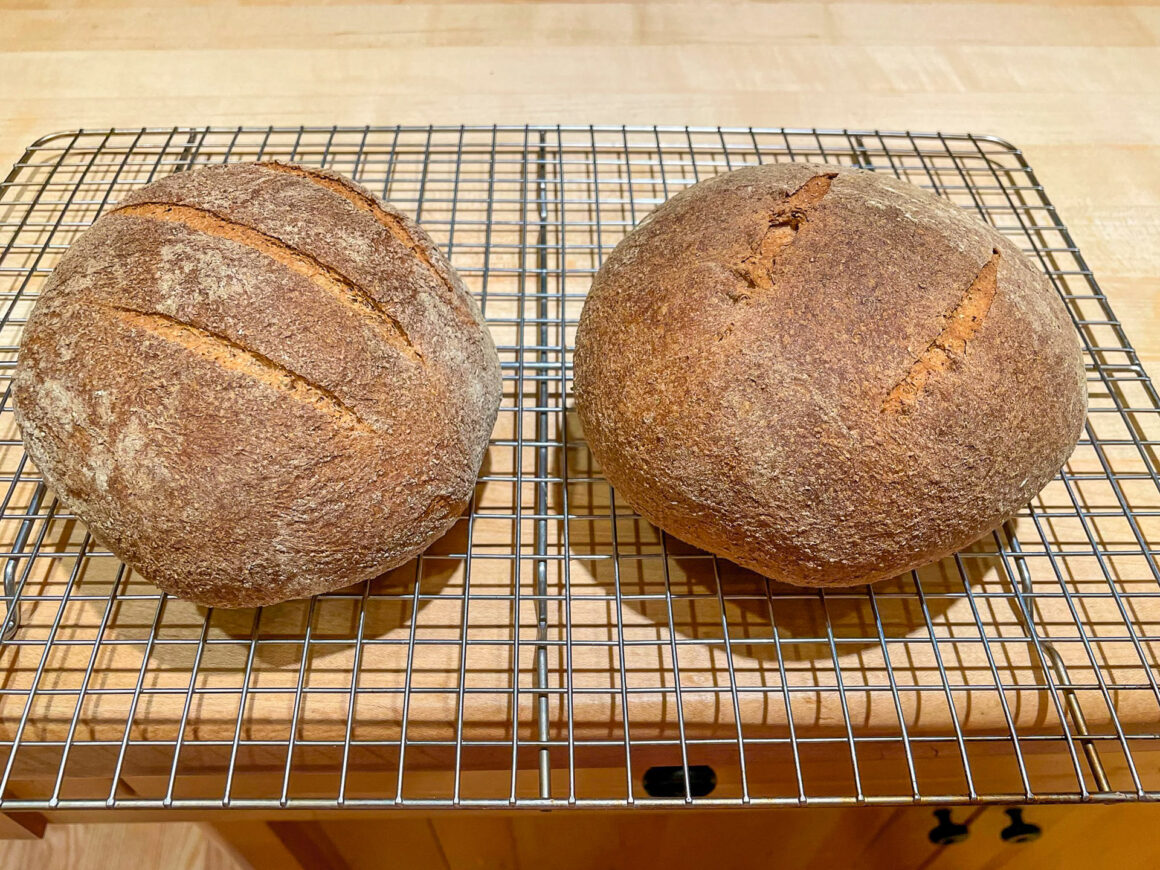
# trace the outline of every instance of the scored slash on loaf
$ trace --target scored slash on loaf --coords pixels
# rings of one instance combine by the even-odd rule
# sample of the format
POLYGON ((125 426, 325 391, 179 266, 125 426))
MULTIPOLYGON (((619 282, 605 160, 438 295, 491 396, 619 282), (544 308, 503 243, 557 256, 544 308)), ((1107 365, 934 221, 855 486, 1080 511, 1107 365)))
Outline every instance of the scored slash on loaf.
MULTIPOLYGON (((841 167, 786 164, 740 170, 697 185, 662 205, 618 246, 597 275, 579 323, 574 369, 576 405, 590 445, 611 484, 650 521, 676 536, 781 581, 821 586, 873 582, 948 555, 984 534, 1025 505, 1067 460, 1082 427, 1087 402, 1079 342, 1060 298, 1008 240, 959 209, 901 181, 841 167)), ((102 218, 64 255, 27 323, 12 392, 27 451, 66 505, 86 521, 96 539, 161 588, 201 603, 240 607, 305 596, 370 578, 413 557, 449 528, 470 498, 500 401, 499 361, 479 310, 448 262, 416 224, 336 173, 273 162, 198 169, 148 184, 102 218)))
POLYGON ((842 167, 784 163, 738 170, 695 185, 662 205, 616 247, 596 277, 579 321, 574 366, 576 405, 590 448, 615 491, 661 530, 779 581, 815 586, 838 586, 878 581, 944 557, 976 540, 1022 508, 1059 470, 1076 444, 1085 417, 1086 395, 1080 342, 1059 295, 1008 239, 951 204, 895 178, 842 167))
POLYGON ((28 321, 13 384, 16 415, 29 454, 64 503, 87 523, 94 537, 162 590, 220 607, 265 604, 334 589, 376 576, 415 556, 450 527, 470 499, 500 402, 499 359, 477 306, 450 265, 422 229, 360 187, 333 172, 275 163, 211 167, 173 175, 142 188, 100 219, 61 259, 28 321))

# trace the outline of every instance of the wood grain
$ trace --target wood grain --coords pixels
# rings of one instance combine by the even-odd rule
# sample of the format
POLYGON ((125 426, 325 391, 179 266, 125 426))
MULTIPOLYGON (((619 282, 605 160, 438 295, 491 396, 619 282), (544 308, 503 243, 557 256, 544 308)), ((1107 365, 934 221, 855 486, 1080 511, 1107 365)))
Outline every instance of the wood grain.
MULTIPOLYGON (((791 867, 795 870, 826 870, 835 866, 890 870, 1026 870, 1042 867, 1084 870, 1097 867, 1150 868, 1160 859, 1160 841, 1145 834, 1160 815, 1155 805, 1117 806, 1032 806, 1024 809, 1024 820, 1042 828, 1041 838, 1025 843, 1004 842, 999 835, 1011 821, 1001 807, 955 808, 952 819, 969 825, 969 838, 958 844, 938 847, 927 838, 936 821, 930 808, 831 808, 807 810, 754 810, 718 813, 621 811, 600 813, 436 813, 427 818, 411 814, 384 815, 374 819, 285 823, 321 826, 351 870, 389 866, 398 870, 529 870, 533 868, 633 870, 640 868, 716 868, 791 867)), ((234 824, 237 831, 260 826, 258 821, 234 824)))
MULTIPOLYGON (((1148 367, 1160 366, 1160 4, 1095 2, 605 3, 326 3, 128 0, 0 0, 0 166, 16 161, 27 143, 52 130, 109 125, 492 122, 534 121, 837 126, 995 133, 1021 146, 1070 227, 1148 367)), ((238 720, 250 738, 285 739, 301 660, 290 645, 270 645, 256 663, 254 685, 286 692, 253 696, 239 718, 244 645, 215 647, 201 667, 198 686, 238 691, 198 696, 187 730, 201 739, 232 735, 238 720)), ((131 688, 142 673, 150 695, 129 723, 133 740, 172 739, 181 727, 192 645, 159 647, 147 668, 141 644, 102 650, 94 688, 131 688)), ((367 631, 386 642, 369 653, 355 739, 398 739, 401 697, 396 693, 410 616, 402 602, 371 613, 367 631)), ((673 735, 672 662, 663 649, 665 616, 646 603, 626 611, 626 635, 658 643, 629 649, 628 670, 636 679, 655 681, 657 696, 640 695, 632 721, 653 724, 635 736, 673 735)), ((423 648, 429 689, 456 687, 462 574, 423 579, 450 593, 423 606, 419 631, 450 642, 423 648)), ((681 646, 681 673, 707 690, 687 693, 689 726, 704 736, 736 734, 728 696, 710 694, 726 667, 721 646, 681 646)), ((818 734, 842 734, 848 712, 860 733, 887 733, 898 721, 890 695, 868 692, 847 711, 821 693, 802 693, 794 715, 818 734)), ((44 696, 30 719, 26 739, 58 739, 68 731, 91 646, 61 646, 51 663, 61 694, 44 696)), ((965 707, 953 712, 935 693, 909 692, 902 713, 910 727, 945 733, 950 721, 1000 732, 1006 726, 998 692, 964 693, 965 707)), ((892 676, 911 685, 938 685, 942 679, 928 647, 899 646, 892 662, 873 646, 851 644, 838 656, 843 673, 858 670, 871 686, 892 676)), ((999 610, 983 617, 995 627, 999 674, 1004 683, 1036 681, 1026 645, 998 639, 1021 631, 1013 615, 999 610)), ((411 698, 411 737, 443 738, 456 734, 455 695, 431 693, 411 698)), ((111 694, 86 700, 82 738, 121 740, 128 713, 126 697, 111 694)), ((476 736, 509 739, 511 685, 503 693, 470 695, 469 722, 476 736)), ((342 739, 347 695, 305 703, 299 735, 308 739, 342 739)), ((787 680, 802 687, 832 684, 835 669, 828 650, 800 646, 787 666, 787 680)), ((351 648, 336 644, 307 663, 312 687, 349 689, 351 648)), ((1032 689, 1007 694, 1019 728, 1059 729, 1055 711, 1032 689)), ((615 686, 591 699, 577 735, 617 737, 615 686)), ((741 711, 759 734, 783 735, 788 713, 760 693, 746 696, 741 711)), ((710 605, 677 604, 676 628, 685 637, 711 637, 722 616, 710 605)), ((827 618, 839 635, 865 635, 864 613, 801 613, 800 636, 816 636, 827 618)), ((949 663, 952 680, 983 686, 995 680, 980 643, 949 663)), ((941 638, 970 637, 977 623, 961 599, 930 628, 941 638)), ((608 606, 595 604, 572 614, 580 637, 612 639, 608 606)), ((272 638, 301 634, 306 608, 294 603, 272 613, 262 632, 272 638)), ((349 607, 337 601, 316 613, 315 637, 349 634, 349 607)), ((772 681, 776 666, 757 646, 741 653, 740 681, 772 681)), ((585 680, 608 679, 610 648, 581 650, 574 665, 585 680)), ((484 634, 511 622, 510 604, 495 602, 471 613, 484 634)), ((33 678, 40 650, 19 650, 7 685, 19 689, 33 678)), ((494 654, 468 663, 482 674, 511 678, 511 655, 497 646, 494 654)), ((223 615, 211 627, 214 639, 249 638, 249 617, 223 615)), ((1085 617, 1095 630, 1114 634, 1121 617, 1095 599, 1085 617)), ((153 610, 129 600, 118 605, 119 622, 148 630, 153 610)), ((1127 692, 1121 716, 1154 717, 1154 705, 1143 692, 1127 692)), ((101 616, 94 604, 90 608, 65 640, 92 640, 101 616)), ((1063 634, 1073 622, 1060 603, 1047 601, 1044 619, 1063 634)), ((1121 649, 1119 680, 1142 679, 1146 665, 1121 649)), ((1109 720, 1101 698, 1090 692, 1081 699, 1094 726, 1109 720)), ((509 589, 511 576, 473 576, 476 592, 509 589)), ((572 494, 573 506, 607 511, 606 493, 572 494)), ((174 602, 193 640, 203 624, 198 609, 174 602)), ((885 613, 887 631, 911 631, 916 613, 885 613)), ((94 560, 85 584, 112 582, 113 566, 94 560)), ((593 527, 590 540, 573 536, 572 547, 607 546, 608 530, 593 527)), ((576 577, 577 590, 608 590, 608 577, 576 577)), ((25 615, 45 629, 54 615, 52 602, 25 615)), ((1002 588, 994 573, 977 578, 980 593, 1002 588)), ((730 625, 746 624, 745 607, 728 603, 730 625)), ((1080 676, 1092 673, 1077 644, 1070 644, 1080 676)), ((635 528, 635 546, 657 547, 647 529, 635 528)), ((521 679, 528 679, 532 644, 522 645, 521 679)), ((1142 613, 1139 623, 1153 636, 1160 615, 1142 613)), ((142 776, 170 762, 140 757, 142 776)), ((656 588, 657 577, 628 578, 646 592, 656 588)), ((68 577, 36 578, 42 591, 68 577)), ((1116 568, 1145 577, 1126 557, 1116 568)), ((562 661, 552 659, 553 680, 562 680, 562 661)), ((526 697, 519 721, 531 721, 526 697)))
POLYGON ((1160 299, 1152 290, 1160 262, 1160 5, 1146 2, 864 2, 830 3, 638 2, 490 3, 262 2, 247 4, 108 0, 80 5, 66 0, 3 0, 0 49, 0 166, 16 160, 25 144, 48 131, 82 126, 263 123, 596 122, 834 126, 961 131, 1001 134, 1025 149, 1149 365, 1160 359, 1160 299))
MULTIPOLYGON (((675 868, 791 866, 797 870, 832 868, 840 855, 844 866, 905 870, 1021 870, 1049 866, 1065 870, 1112 866, 1133 870, 1154 867, 1160 856, 1160 842, 1147 834, 1160 812, 1154 805, 1131 806, 1035 806, 1025 809, 1025 820, 1042 827, 1041 839, 1023 844, 1005 843, 999 834, 1010 821, 1000 807, 955 809, 954 820, 969 822, 970 837, 962 843, 941 848, 930 843, 926 833, 936 824, 929 808, 863 808, 721 812, 520 813, 344 814, 291 815, 295 820, 275 823, 291 838, 309 836, 328 854, 329 866, 359 870, 389 866, 398 870, 520 870, 524 868, 675 868)), ((293 856, 268 822, 251 818, 203 824, 79 824, 51 826, 44 842, 0 842, 0 862, 6 867, 80 870, 107 866, 108 855, 117 854, 119 868, 182 868, 216 870, 307 867, 310 849, 293 856)))
POLYGON ((1017 870, 1042 867, 1069 868, 1118 868, 1122 870, 1148 870, 1160 862, 1160 840, 1152 833, 1160 811, 1155 805, 1140 804, 1101 807, 1083 806, 1038 806, 1024 809, 1024 821, 1040 826, 1042 832, 1039 839, 1021 844, 1002 841, 1001 833, 1012 821, 1001 807, 985 807, 971 824, 971 837, 965 844, 939 849, 923 870, 1017 870))
POLYGON ((108 824, 69 825, 51 825, 42 840, 0 840, 0 865, 11 870, 102 870, 114 866, 120 870, 243 870, 247 865, 239 861, 228 848, 207 832, 205 825, 192 822, 168 824, 123 824, 110 819, 108 824))

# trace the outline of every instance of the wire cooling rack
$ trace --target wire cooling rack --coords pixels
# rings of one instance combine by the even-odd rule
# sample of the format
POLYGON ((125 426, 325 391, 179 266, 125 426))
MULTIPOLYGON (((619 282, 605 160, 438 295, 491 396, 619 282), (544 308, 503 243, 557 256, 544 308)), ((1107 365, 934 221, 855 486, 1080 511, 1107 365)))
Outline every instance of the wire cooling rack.
POLYGON ((0 808, 743 805, 1157 799, 1160 795, 1160 574, 1155 553, 1160 534, 1160 401, 1106 300, 1021 152, 999 139, 966 135, 808 130, 554 127, 113 129, 54 134, 32 144, 0 187, 1 367, 9 375, 28 311, 61 252, 101 213, 142 183, 201 164, 273 158, 335 168, 417 217, 445 249, 483 306, 502 358, 505 400, 470 512, 423 556, 375 581, 306 601, 247 611, 207 610, 161 594, 102 550, 54 497, 23 453, 6 390, 0 408, 0 543, 7 614, 0 654, 0 808), (778 585, 660 534, 615 498, 594 464, 567 399, 573 334, 591 276, 617 241, 659 202, 700 179, 741 166, 785 160, 830 161, 896 175, 951 199, 1011 237, 1045 270, 1068 305, 1086 348, 1091 408, 1084 436, 1067 467, 1019 517, 952 559, 875 586, 825 592, 778 585))

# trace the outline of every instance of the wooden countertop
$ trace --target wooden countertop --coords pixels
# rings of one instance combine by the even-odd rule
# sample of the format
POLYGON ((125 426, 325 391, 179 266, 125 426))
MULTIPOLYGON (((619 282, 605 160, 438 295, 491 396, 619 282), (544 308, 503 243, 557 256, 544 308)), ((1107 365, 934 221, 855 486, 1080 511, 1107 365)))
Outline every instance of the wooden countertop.
POLYGON ((205 0, 196 4, 150 0, 0 0, 0 165, 11 165, 26 144, 44 133, 65 128, 183 124, 597 122, 863 127, 989 133, 1007 137, 1025 150, 1153 374, 1160 366, 1160 106, 1160 4, 1121 2, 606 3, 359 3, 205 0))
MULTIPOLYGON (((75 8, 64 2, 0 0, 0 159, 5 168, 37 137, 61 128, 153 125, 596 122, 821 126, 992 133, 1022 146, 1153 374, 1160 366, 1160 5, 1053 3, 521 3, 299 4, 213 0, 197 5, 101 0, 75 8)), ((237 679, 246 648, 224 642, 201 667, 208 693, 183 717, 188 646, 162 647, 149 708, 135 711, 133 740, 173 740, 188 724, 201 739, 228 739, 239 726, 237 679)), ((405 606, 379 612, 377 656, 382 692, 367 696, 363 739, 394 741, 402 699, 395 683, 406 651, 405 606)), ((906 722, 923 733, 944 733, 957 714, 937 707, 896 711, 887 694, 868 692, 853 710, 841 710, 836 700, 802 694, 803 716, 822 734, 841 733, 843 722, 906 722)), ((432 693, 413 696, 411 717, 425 739, 455 739, 456 698, 445 691, 458 674, 457 649, 432 645, 424 655, 432 693)), ((299 666, 274 656, 254 666, 267 690, 248 740, 283 740, 299 666)), ((712 739, 736 729, 727 696, 712 693, 725 666, 719 650, 692 644, 681 649, 681 671, 701 675, 707 692, 696 736, 712 739)), ((629 656, 627 671, 660 681, 632 718, 656 723, 647 737, 672 737, 676 717, 663 698, 670 670, 647 643, 629 656)), ((1010 696, 1016 725, 1033 729, 1050 716, 1025 649, 998 664, 1002 683, 1030 686, 1010 696)), ((512 694, 469 695, 478 739, 502 741, 510 736, 512 694)), ((108 694, 83 716, 88 740, 118 741, 125 732, 124 696, 108 694)), ((29 740, 56 740, 76 706, 68 685, 36 711, 29 740)), ((617 698, 593 683, 603 704, 576 723, 578 738, 616 740, 617 698)), ((116 692, 142 675, 140 649, 125 646, 99 667, 101 686, 116 692)), ((741 716, 772 736, 782 733, 787 716, 760 692, 740 698, 741 716)), ((320 690, 349 689, 351 647, 335 644, 317 671, 320 690)), ((301 739, 342 740, 343 725, 325 705, 300 713, 301 739)), ((907 654, 894 676, 915 686, 939 683, 943 662, 907 654)), ((890 667, 879 650, 855 644, 840 657, 874 684, 890 667)), ((450 595, 425 607, 423 619, 440 638, 461 624, 460 604, 450 595)), ((350 603, 337 599, 316 617, 315 637, 349 635, 350 603)), ((997 696, 960 711, 963 726, 1003 727, 997 696)), ((829 652, 803 649, 786 681, 805 686, 825 683, 813 664, 829 652)), ((995 679, 993 662, 954 661, 955 679, 967 687, 995 679)), ((595 645, 572 666, 584 678, 608 677, 608 647, 595 645)), ((609 632, 606 604, 598 601, 573 626, 599 642, 609 632)), ((690 606, 669 618, 690 639, 719 618, 690 606)), ((297 634, 306 615, 305 604, 282 607, 270 636, 297 634)), ((224 640, 250 636, 246 615, 223 615, 213 631, 224 640)), ((501 601, 472 619, 482 632, 510 620, 510 604, 501 601)), ((65 650, 53 667, 76 676, 91 648, 82 644, 65 650)), ((775 664, 756 654, 737 679, 761 686, 775 664)), ((830 616, 839 630, 858 638, 869 630, 855 610, 830 616)), ((498 647, 479 672, 511 673, 511 653, 498 647)), ((962 599, 946 631, 972 630, 975 622, 962 599)), ((654 634, 661 620, 644 603, 632 627, 654 634)), ((36 663, 21 654, 14 663, 14 686, 32 678, 36 663)), ((999 634, 1020 632, 1014 614, 990 614, 999 634)), ((203 615, 191 605, 172 603, 194 633, 203 615)), ((96 559, 85 583, 99 588, 107 562, 96 559)), ((895 619, 903 633, 915 614, 885 614, 888 635, 895 619)), ((99 616, 90 614, 74 639, 89 639, 99 616)), ((1140 710, 1120 708, 1126 720, 1150 716, 1146 698, 1140 710)), ((1110 612, 1086 614, 1093 624, 1117 622, 1110 612)), ((475 577, 476 591, 494 581, 500 589, 509 579, 475 577)), ((1106 725, 1097 702, 1090 709, 1092 726, 1106 725)), ((520 723, 531 722, 531 706, 515 714, 520 723)), ((744 604, 726 618, 745 623, 744 604)), ((811 623, 799 628, 805 637, 821 630, 811 623)), ((979 577, 981 594, 998 579, 979 577)), ((1069 616, 1045 614, 1066 629, 1069 616)), ((599 592, 598 577, 582 581, 599 592)))

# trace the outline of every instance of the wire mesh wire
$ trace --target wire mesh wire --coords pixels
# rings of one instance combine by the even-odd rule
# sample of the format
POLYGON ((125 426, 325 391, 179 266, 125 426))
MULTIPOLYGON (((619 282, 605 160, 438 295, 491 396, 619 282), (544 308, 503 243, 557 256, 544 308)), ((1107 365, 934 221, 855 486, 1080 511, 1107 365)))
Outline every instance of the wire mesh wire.
POLYGON ((0 187, 0 374, 9 379, 27 313, 59 255, 100 214, 138 185, 204 163, 276 158, 335 168, 416 216, 444 248, 482 304, 503 362, 504 401, 471 510, 423 556, 373 582, 301 602, 245 611, 209 610, 163 595, 101 548, 58 502, 23 453, 6 389, 0 402, 0 553, 8 613, 0 655, 0 809, 127 807, 257 807, 745 805, 1157 799, 1160 795, 1160 578, 1155 541, 1160 540, 1160 401, 1106 300, 1021 152, 1001 140, 971 135, 733 128, 555 127, 194 128, 86 131, 55 134, 32 144, 0 187), (951 559, 879 585, 825 592, 778 585, 659 533, 614 496, 595 465, 567 400, 574 329, 591 276, 617 241, 654 206, 699 179, 742 166, 788 159, 836 162, 896 175, 951 199, 1011 237, 1043 268, 1067 303, 1085 345, 1091 409, 1082 441, 1064 471, 1012 522, 951 559))

